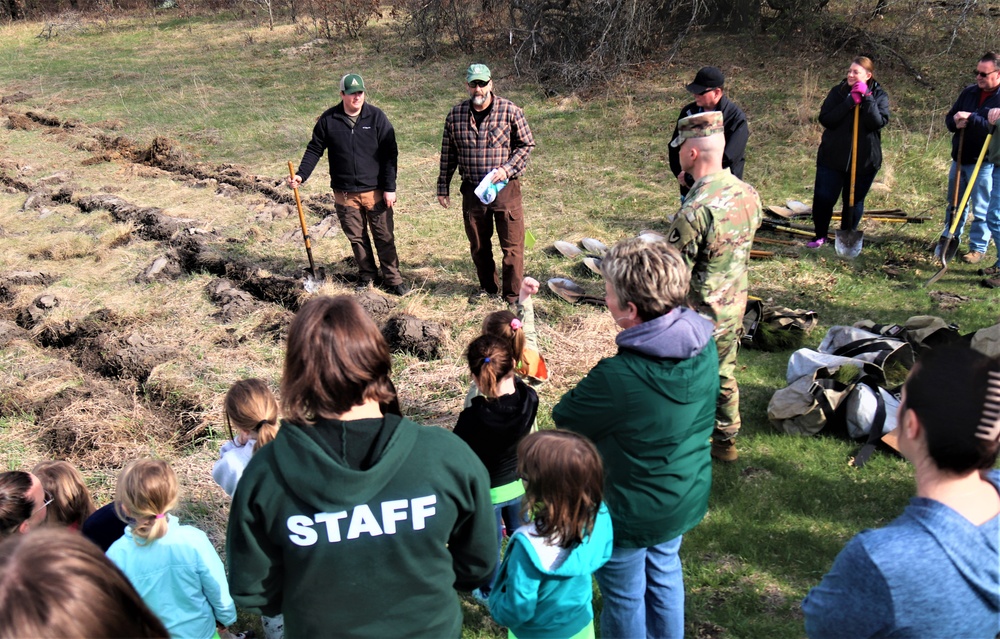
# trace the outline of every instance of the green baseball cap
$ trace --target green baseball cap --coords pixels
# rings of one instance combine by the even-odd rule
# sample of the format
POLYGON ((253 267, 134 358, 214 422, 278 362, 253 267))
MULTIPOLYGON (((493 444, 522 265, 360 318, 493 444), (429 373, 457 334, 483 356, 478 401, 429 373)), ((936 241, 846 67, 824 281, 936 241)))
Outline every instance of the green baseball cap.
POLYGON ((466 82, 470 83, 477 80, 484 82, 489 82, 491 79, 491 71, 485 64, 473 64, 468 67, 466 75, 466 82))
POLYGON ((349 95, 366 91, 365 90, 364 81, 360 75, 356 74, 347 74, 340 80, 340 92, 349 95))

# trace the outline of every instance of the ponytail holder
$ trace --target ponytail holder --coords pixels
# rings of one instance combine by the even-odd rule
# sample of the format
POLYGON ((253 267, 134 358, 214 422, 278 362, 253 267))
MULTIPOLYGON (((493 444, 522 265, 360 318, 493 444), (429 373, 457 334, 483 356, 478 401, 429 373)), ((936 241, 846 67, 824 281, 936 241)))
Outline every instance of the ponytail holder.
POLYGON ((255 427, 254 430, 259 430, 263 425, 272 423, 268 420, 264 419, 258 422, 255 427))
POLYGON ((511 329, 516 331, 522 328, 522 324, 521 320, 515 317, 511 320, 510 325, 511 329))
POLYGON ((492 360, 488 357, 485 357, 484 359, 484 363, 490 363, 491 361, 492 360))
POLYGON ((155 519, 163 519, 166 515, 166 513, 160 513, 155 515, 155 519))

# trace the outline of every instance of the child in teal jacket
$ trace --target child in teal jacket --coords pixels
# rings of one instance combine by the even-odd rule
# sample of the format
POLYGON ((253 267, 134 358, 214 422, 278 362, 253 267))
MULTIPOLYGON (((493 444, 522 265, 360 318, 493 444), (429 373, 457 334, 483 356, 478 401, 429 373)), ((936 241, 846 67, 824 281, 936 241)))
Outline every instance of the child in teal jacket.
POLYGON ((511 538, 489 601, 490 612, 497 622, 508 627, 510 636, 519 639, 581 639, 594 637, 592 598, 592 574, 611 557, 613 537, 610 515, 601 501, 603 492, 603 470, 599 454, 590 440, 569 431, 550 430, 534 433, 524 438, 518 448, 518 470, 526 485, 525 508, 535 516, 531 524, 520 527, 511 538))

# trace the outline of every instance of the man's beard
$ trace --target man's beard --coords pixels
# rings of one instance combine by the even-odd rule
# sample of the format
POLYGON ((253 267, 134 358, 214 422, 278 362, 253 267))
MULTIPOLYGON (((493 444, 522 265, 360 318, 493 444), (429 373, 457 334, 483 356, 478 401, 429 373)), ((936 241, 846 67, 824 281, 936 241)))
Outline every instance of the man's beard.
POLYGON ((476 106, 480 106, 484 105, 488 98, 489 94, 483 95, 476 95, 472 97, 472 103, 476 106))

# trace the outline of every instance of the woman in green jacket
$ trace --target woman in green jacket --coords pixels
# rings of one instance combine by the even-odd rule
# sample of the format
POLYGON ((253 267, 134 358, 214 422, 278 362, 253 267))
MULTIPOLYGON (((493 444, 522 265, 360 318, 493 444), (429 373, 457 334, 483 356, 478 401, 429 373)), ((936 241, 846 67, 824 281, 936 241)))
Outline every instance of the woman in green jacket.
POLYGON ((684 629, 684 594, 679 552, 682 535, 700 522, 706 512, 711 481, 710 437, 713 427, 719 380, 717 350, 712 336, 715 325, 686 305, 690 275, 679 253, 663 240, 651 242, 636 238, 622 241, 610 250, 602 265, 606 286, 606 302, 615 322, 624 330, 615 338, 620 350, 614 357, 602 359, 574 389, 564 395, 552 412, 556 426, 589 436, 603 456, 606 473, 605 499, 611 514, 615 545, 611 559, 595 574, 605 601, 600 623, 603 637, 682 637, 684 629))

